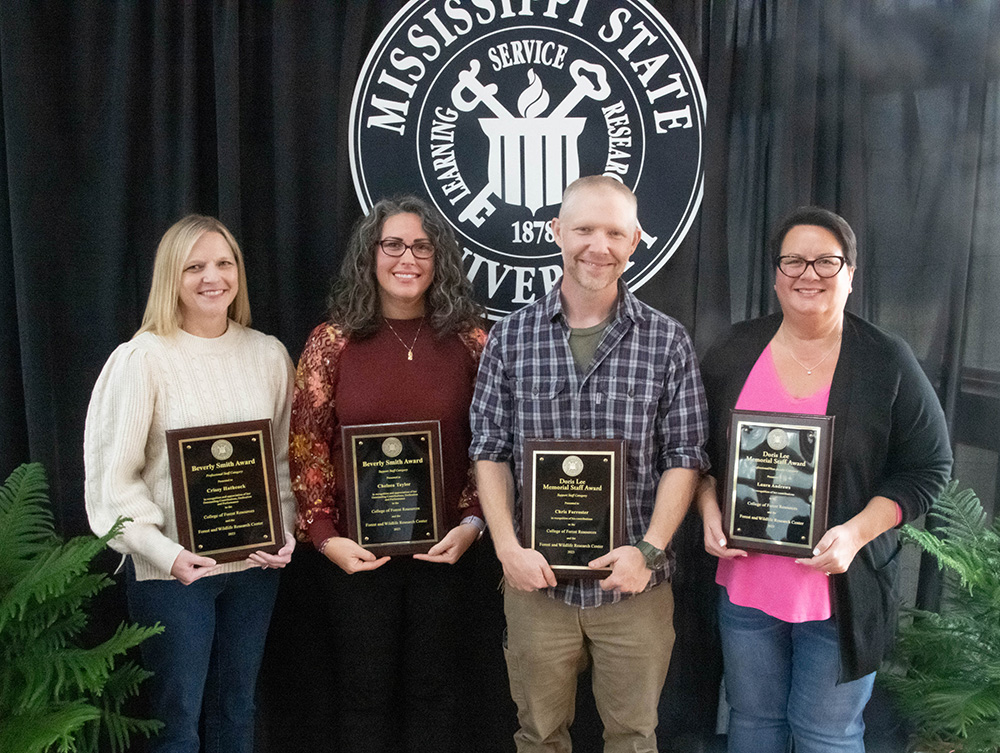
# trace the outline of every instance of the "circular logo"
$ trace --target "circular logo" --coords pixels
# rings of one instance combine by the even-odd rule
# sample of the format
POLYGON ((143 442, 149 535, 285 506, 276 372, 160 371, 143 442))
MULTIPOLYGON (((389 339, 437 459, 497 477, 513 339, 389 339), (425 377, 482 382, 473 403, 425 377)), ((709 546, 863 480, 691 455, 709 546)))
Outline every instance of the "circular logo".
POLYGON ((578 475, 582 472, 584 465, 582 459, 575 455, 570 455, 565 458, 562 464, 563 471, 567 476, 574 477, 578 475))
POLYGON ((394 458, 400 454, 402 450, 402 443, 397 437, 387 437, 382 444, 382 451, 387 457, 394 458))
POLYGON ((216 459, 221 461, 226 460, 233 454, 233 445, 227 440, 223 439, 219 439, 212 444, 211 449, 211 453, 216 459))
POLYGON ((635 191, 643 236, 622 278, 634 290, 650 279, 673 254, 690 227, 702 198, 705 98, 697 72, 672 27, 643 0, 624 0, 611 7, 586 0, 514 4, 501 0, 411 0, 389 23, 368 55, 355 89, 350 122, 350 156, 356 190, 365 212, 382 197, 415 192, 429 198, 453 225, 462 248, 465 270, 494 319, 542 297, 561 276, 561 259, 549 222, 557 214, 564 188, 580 175, 610 174, 635 191))
POLYGON ((767 436, 767 443, 773 450, 781 450, 787 447, 788 443, 788 436, 785 430, 779 428, 775 428, 770 430, 767 436))

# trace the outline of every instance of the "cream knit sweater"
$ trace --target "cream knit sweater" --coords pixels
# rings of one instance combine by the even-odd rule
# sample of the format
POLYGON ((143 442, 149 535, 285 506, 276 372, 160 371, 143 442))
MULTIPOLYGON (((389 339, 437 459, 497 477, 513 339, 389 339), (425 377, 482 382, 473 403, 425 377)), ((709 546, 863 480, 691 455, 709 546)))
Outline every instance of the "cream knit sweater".
MULTIPOLYGON (((86 510, 92 530, 99 535, 106 533, 120 515, 133 519, 111 544, 112 548, 133 556, 137 580, 170 579, 170 568, 182 548, 178 540, 168 460, 165 430, 265 418, 271 418, 278 482, 286 541, 291 539, 296 512, 288 474, 288 431, 294 370, 286 350, 278 340, 230 321, 226 333, 216 338, 200 338, 181 331, 168 338, 146 332, 119 346, 112 354, 96 382, 87 414, 84 444, 86 510)), ((248 567, 246 560, 218 565, 214 574, 239 571, 248 567)))

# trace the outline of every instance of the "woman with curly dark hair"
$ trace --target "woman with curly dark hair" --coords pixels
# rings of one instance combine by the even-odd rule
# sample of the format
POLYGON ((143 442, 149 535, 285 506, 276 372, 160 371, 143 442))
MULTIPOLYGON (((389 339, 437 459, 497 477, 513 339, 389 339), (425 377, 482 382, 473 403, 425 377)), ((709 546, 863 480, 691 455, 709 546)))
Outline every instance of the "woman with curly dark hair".
POLYGON ((297 535, 311 544, 334 565, 323 569, 337 657, 336 695, 339 751, 457 751, 458 686, 455 668, 463 632, 459 622, 465 578, 462 556, 485 528, 467 456, 470 437, 468 411, 485 334, 454 234, 438 212, 422 200, 409 196, 379 201, 355 227, 331 299, 329 320, 314 329, 304 348, 296 375, 291 424, 290 469, 298 506, 297 535), (433 420, 440 421, 447 534, 424 555, 380 557, 347 536, 342 426, 433 420))

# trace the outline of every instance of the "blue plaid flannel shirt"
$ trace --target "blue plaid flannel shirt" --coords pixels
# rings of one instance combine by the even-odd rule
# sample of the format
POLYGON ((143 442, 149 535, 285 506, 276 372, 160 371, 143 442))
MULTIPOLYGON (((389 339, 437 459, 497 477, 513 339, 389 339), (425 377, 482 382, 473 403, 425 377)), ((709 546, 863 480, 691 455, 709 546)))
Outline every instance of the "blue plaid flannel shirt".
MULTIPOLYGON (((675 467, 707 470, 708 462, 703 446, 707 436, 707 409, 696 356, 689 335, 679 322, 642 303, 620 282, 616 315, 608 326, 586 373, 579 373, 568 345, 569 329, 562 312, 559 284, 539 301, 503 319, 493 328, 481 360, 471 410, 472 439, 470 458, 511 463, 515 482, 515 531, 520 525, 523 439, 528 438, 614 438, 627 440, 625 536, 627 543, 638 543, 649 527, 661 473, 675 467)), ((550 596, 579 607, 593 607, 621 600, 621 592, 602 592, 596 580, 574 580, 547 590, 550 596)), ((648 589, 670 577, 674 569, 674 556, 669 547, 667 564, 653 572, 648 589)))

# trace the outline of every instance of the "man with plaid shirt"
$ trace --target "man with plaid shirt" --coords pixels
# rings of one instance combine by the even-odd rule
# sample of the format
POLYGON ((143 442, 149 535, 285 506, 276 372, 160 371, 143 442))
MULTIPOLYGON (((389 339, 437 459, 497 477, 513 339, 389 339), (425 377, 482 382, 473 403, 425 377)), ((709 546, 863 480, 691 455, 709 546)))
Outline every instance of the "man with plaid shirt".
POLYGON ((703 446, 707 432, 705 401, 692 341, 680 323, 638 301, 619 280, 640 239, 634 194, 620 182, 600 175, 576 180, 564 192, 562 208, 551 226, 563 256, 564 277, 546 297, 502 320, 492 331, 481 361, 471 412, 473 439, 470 454, 475 461, 480 498, 504 572, 507 625, 506 655, 512 695, 518 706, 520 728, 515 737, 519 753, 571 750, 569 728, 574 712, 577 675, 591 663, 595 700, 604 725, 605 752, 656 751, 657 706, 673 646, 671 574, 674 566, 669 542, 690 505, 700 471, 708 468, 703 446), (524 438, 626 439, 625 544, 589 563, 590 568, 612 568, 604 580, 582 579, 559 582, 541 553, 518 543, 524 438))

